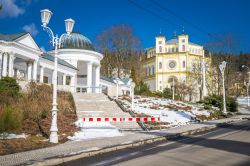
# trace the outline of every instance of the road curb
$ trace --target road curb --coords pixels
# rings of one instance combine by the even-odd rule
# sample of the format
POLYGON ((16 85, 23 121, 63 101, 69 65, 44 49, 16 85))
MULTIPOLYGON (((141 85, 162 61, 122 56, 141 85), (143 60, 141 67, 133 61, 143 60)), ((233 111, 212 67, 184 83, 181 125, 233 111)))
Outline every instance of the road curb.
POLYGON ((237 119, 239 120, 234 120, 226 122, 210 125, 212 126, 207 126, 200 128, 172 135, 158 136, 149 139, 141 140, 136 141, 125 144, 119 144, 107 147, 101 148, 101 149, 83 152, 79 152, 72 154, 60 156, 56 156, 52 158, 48 158, 43 160, 28 162, 30 163, 26 163, 26 165, 37 166, 49 166, 56 165, 75 160, 79 159, 93 156, 101 154, 129 148, 143 146, 141 145, 156 143, 154 142, 167 141, 168 139, 177 138, 183 136, 193 135, 202 132, 211 130, 220 127, 221 125, 230 124, 230 123, 239 121, 245 119, 237 119))

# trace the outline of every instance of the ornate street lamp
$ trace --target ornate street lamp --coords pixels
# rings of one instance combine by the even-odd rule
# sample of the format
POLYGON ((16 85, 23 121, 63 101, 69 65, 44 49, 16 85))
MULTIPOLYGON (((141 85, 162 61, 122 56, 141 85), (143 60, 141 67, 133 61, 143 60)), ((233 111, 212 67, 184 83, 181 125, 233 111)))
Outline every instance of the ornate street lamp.
POLYGON ((131 110, 134 111, 134 92, 135 84, 132 80, 131 85, 131 110))
POLYGON ((53 31, 47 26, 49 23, 52 13, 50 10, 46 9, 40 11, 41 13, 41 19, 43 30, 44 30, 48 33, 51 40, 51 42, 54 48, 55 53, 54 58, 54 63, 53 82, 53 93, 52 112, 52 122, 50 130, 51 131, 50 138, 50 142, 53 143, 58 143, 58 136, 57 131, 58 133, 57 122, 57 110, 58 112, 57 105, 57 66, 58 62, 57 57, 57 51, 61 46, 65 39, 69 37, 71 32, 72 32, 74 25, 74 20, 70 19, 65 20, 66 33, 62 34, 59 38, 58 35, 54 35, 53 31))
POLYGON ((116 98, 118 101, 119 93, 119 78, 117 77, 115 78, 116 84, 116 98))
POLYGON ((219 66, 220 72, 221 70, 223 85, 223 113, 226 113, 227 112, 226 107, 226 103, 225 88, 225 78, 224 73, 226 66, 227 62, 223 61, 219 66))

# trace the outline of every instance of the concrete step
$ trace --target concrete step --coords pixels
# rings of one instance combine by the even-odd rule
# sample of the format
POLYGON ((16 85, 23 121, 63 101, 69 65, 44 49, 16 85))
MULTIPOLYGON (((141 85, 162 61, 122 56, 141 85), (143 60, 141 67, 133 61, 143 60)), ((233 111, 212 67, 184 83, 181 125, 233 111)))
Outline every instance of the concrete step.
MULTIPOLYGON (((74 93, 73 95, 76 107, 77 116, 79 119, 85 117, 131 117, 129 113, 123 112, 117 105, 114 101, 110 101, 106 95, 102 94, 96 94, 78 93, 74 93)), ((121 130, 142 130, 139 125, 135 122, 111 122, 114 126, 118 127, 121 130)))

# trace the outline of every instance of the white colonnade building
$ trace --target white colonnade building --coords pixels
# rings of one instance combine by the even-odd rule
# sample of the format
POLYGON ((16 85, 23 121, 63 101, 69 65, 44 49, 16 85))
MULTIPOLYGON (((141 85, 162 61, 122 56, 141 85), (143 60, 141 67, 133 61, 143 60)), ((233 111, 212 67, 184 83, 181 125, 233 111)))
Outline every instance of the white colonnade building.
MULTIPOLYGON (((31 81, 43 83, 52 84, 54 67, 54 54, 53 50, 47 53, 44 53, 35 42, 29 33, 18 33, 14 34, 0 34, 0 78, 8 76, 16 78, 21 86, 24 87, 27 83, 31 81)), ((103 55, 95 51, 94 48, 89 39, 77 32, 73 32, 69 38, 65 40, 58 52, 58 86, 59 90, 64 90, 74 92, 100 93, 100 62, 103 57, 103 55)))

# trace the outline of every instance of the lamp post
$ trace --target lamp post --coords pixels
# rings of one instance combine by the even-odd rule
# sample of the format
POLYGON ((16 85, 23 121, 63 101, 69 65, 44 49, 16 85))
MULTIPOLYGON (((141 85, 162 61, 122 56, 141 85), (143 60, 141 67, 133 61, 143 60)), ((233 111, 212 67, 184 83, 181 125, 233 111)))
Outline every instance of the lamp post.
POLYGON ((47 32, 48 33, 51 40, 51 42, 54 48, 54 63, 53 82, 53 92, 52 111, 52 121, 50 131, 51 131, 50 138, 50 142, 53 143, 58 143, 58 137, 57 130, 58 132, 57 123, 57 110, 58 112, 57 105, 57 66, 58 62, 57 55, 57 51, 61 46, 61 45, 65 39, 69 37, 74 25, 74 20, 70 19, 66 19, 65 22, 66 31, 67 33, 62 34, 59 38, 58 35, 54 35, 53 31, 47 26, 49 22, 52 15, 52 13, 50 10, 46 9, 40 11, 41 13, 41 19, 43 30, 47 32))
POLYGON ((133 82, 131 82, 131 110, 134 111, 134 93, 135 83, 133 82))
POLYGON ((203 49, 202 56, 203 54, 202 63, 202 99, 206 98, 204 97, 207 96, 206 80, 206 69, 205 54, 203 49))
POLYGON ((119 78, 118 77, 114 80, 116 80, 116 98, 118 101, 119 91, 119 78))
POLYGON ((173 87, 172 92, 173 92, 172 95, 172 100, 175 100, 175 81, 173 76, 173 85, 172 89, 173 87))
POLYGON ((226 107, 226 102, 225 87, 225 78, 224 73, 226 66, 227 62, 223 61, 219 66, 220 72, 221 70, 223 85, 223 113, 226 113, 227 112, 226 107))
POLYGON ((248 80, 245 85, 246 85, 247 89, 247 96, 248 106, 249 108, 250 104, 249 92, 250 78, 250 70, 248 66, 244 65, 242 65, 242 68, 247 68, 248 70, 248 76, 249 76, 248 80))

